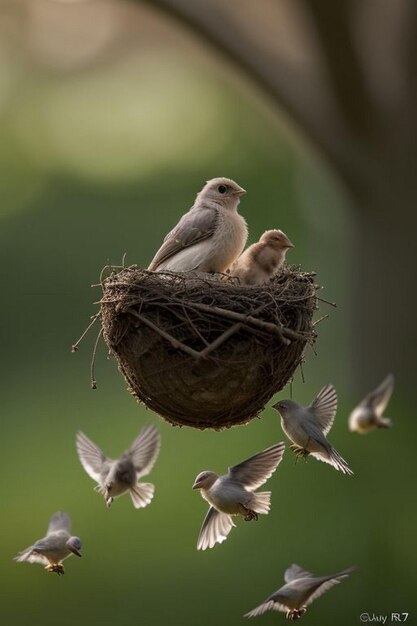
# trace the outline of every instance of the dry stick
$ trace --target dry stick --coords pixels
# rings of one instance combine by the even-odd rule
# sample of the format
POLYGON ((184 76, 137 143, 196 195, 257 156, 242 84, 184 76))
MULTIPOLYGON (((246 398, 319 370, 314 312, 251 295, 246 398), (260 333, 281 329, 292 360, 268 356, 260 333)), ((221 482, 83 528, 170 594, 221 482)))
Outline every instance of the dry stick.
POLYGON ((306 336, 291 330, 272 323, 257 319, 251 316, 242 314, 224 309, 214 306, 205 305, 201 303, 193 303, 189 306, 211 313, 215 313, 224 317, 238 321, 247 326, 252 325, 263 330, 268 333, 278 335, 283 343, 287 346, 290 342, 289 339, 302 340, 309 339, 306 336))
POLYGON ((337 308, 337 304, 333 302, 331 302, 320 297, 316 295, 316 299, 322 302, 334 307, 335 308, 337 308))
POLYGON ((97 336, 94 346, 90 367, 90 376, 91 388, 96 390, 97 386, 97 382, 95 378, 95 362, 98 345, 100 339, 102 335, 103 329, 104 328, 100 328, 100 330, 97 336))
POLYGON ((195 358, 200 358, 200 353, 189 347, 173 337, 165 331, 161 329, 155 324, 149 320, 144 316, 131 309, 127 309, 127 313, 128 312, 156 332, 162 337, 166 339, 175 349, 180 349, 191 356, 195 358))
MULTIPOLYGON (((212 352, 226 341, 230 337, 241 329, 243 325, 240 321, 229 328, 225 331, 203 350, 200 353, 202 357, 206 357, 212 352)), ((253 311, 253 314, 257 314, 263 310, 267 305, 263 304, 253 311)))
POLYGON ((313 322, 312 326, 314 327, 318 324, 325 319, 326 319, 330 316, 327 314, 323 316, 317 320, 313 322))
POLYGON ((78 349, 78 347, 81 342, 86 335, 92 327, 100 315, 100 313, 98 313, 93 316, 92 317, 92 321, 87 327, 77 341, 72 345, 72 350, 71 350, 74 354, 78 349))

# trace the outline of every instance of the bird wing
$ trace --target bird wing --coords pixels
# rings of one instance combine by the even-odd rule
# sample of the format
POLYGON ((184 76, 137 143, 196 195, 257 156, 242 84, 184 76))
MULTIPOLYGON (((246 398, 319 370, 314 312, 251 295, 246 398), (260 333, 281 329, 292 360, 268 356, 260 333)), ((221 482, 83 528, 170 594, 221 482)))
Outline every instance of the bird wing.
POLYGON ((323 581, 314 591, 309 597, 305 603, 305 606, 309 606, 312 602, 322 595, 331 588, 337 584, 350 575, 354 569, 353 567, 343 571, 330 577, 325 577, 323 581))
POLYGON ((255 490, 265 483, 271 476, 279 464, 282 459, 285 448, 285 442, 280 442, 251 457, 239 464, 228 469, 228 478, 239 482, 251 490, 255 490))
POLYGON ((244 617, 252 618, 263 614, 267 611, 271 610, 283 612, 288 612, 288 607, 278 602, 277 602, 270 598, 269 598, 260 605, 251 611, 245 614, 244 617))
MULTIPOLYGON (((69 533, 71 528, 71 522, 69 517, 67 513, 63 512, 55 512, 51 517, 49 521, 47 532, 47 537, 52 533, 63 530, 69 533)), ((33 546, 34 548, 39 542, 33 546)))
POLYGON ((308 408, 315 417, 324 435, 327 435, 331 428, 337 411, 337 394, 333 385, 329 384, 321 389, 312 403, 308 408))
POLYGON ((182 250, 212 236, 215 231, 218 217, 218 211, 214 208, 200 205, 198 208, 193 208, 182 217, 174 229, 166 236, 162 245, 157 252, 148 268, 149 270, 153 271, 157 270, 158 266, 182 250))
POLYGON ((160 448, 160 437, 159 432, 155 426, 151 425, 146 425, 141 431, 130 447, 130 448, 124 453, 130 457, 135 468, 138 473, 138 477, 149 474, 158 456, 160 448))
POLYGON ((232 528, 235 526, 232 519, 229 515, 218 511, 212 507, 210 507, 206 515, 199 533, 197 544, 197 550, 203 550, 214 547, 216 543, 221 543, 225 541, 232 528))
POLYGON ((85 470, 91 478, 97 482, 100 482, 100 474, 103 467, 103 464, 109 460, 98 446, 93 442, 83 433, 79 431, 76 436, 76 447, 80 462, 85 470))
POLYGON ((376 414, 381 417, 387 406, 393 391, 394 387, 394 376, 390 373, 382 382, 377 388, 367 395, 363 402, 367 405, 370 405, 376 414))
POLYGON ((285 572, 284 577, 285 582, 288 583, 296 579, 307 577, 313 577, 314 575, 310 572, 302 568, 296 564, 292 564, 285 572))

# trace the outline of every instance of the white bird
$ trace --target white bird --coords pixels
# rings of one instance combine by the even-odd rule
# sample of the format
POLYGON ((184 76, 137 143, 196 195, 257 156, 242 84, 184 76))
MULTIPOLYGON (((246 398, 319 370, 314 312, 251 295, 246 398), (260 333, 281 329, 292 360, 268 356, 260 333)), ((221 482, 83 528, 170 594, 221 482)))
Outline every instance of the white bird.
POLYGON ((285 447, 285 443, 281 442, 272 446, 237 465, 231 467, 226 475, 220 476, 211 471, 204 471, 197 475, 192 489, 200 489, 202 497, 211 505, 203 522, 197 542, 197 549, 205 550, 225 541, 234 524, 231 516, 242 515, 246 521, 257 520, 259 514, 267 514, 270 509, 270 500, 271 492, 254 492, 270 478, 282 459, 285 447))
POLYGON ((238 278, 242 284, 255 285, 266 283, 275 275, 279 272, 284 263, 287 250, 295 246, 281 230, 267 230, 261 237, 258 242, 247 248, 235 262, 230 269, 230 274, 238 278))
POLYGON ((79 538, 70 534, 71 524, 68 514, 64 512, 57 512, 51 516, 48 527, 46 536, 38 540, 32 545, 18 554, 14 559, 19 562, 39 563, 45 565, 45 569, 50 572, 54 572, 60 575, 64 575, 64 568, 62 561, 73 554, 81 557, 80 549, 82 544, 79 538))
POLYGON ((105 456, 101 449, 95 444, 82 432, 78 432, 76 438, 76 447, 81 464, 92 479, 98 483, 95 489, 104 495, 107 507, 111 506, 114 498, 129 492, 135 508, 143 508, 150 503, 154 495, 154 485, 150 483, 144 483, 138 482, 139 478, 150 473, 159 453, 160 447, 160 437, 157 429, 152 424, 143 428, 128 450, 123 453, 119 459, 113 460, 105 456))
POLYGON ((347 463, 327 440, 326 436, 332 427, 337 411, 337 395, 334 387, 329 384, 322 388, 312 403, 307 408, 291 400, 281 400, 272 406, 281 414, 281 426, 284 432, 293 443, 290 447, 298 457, 311 455, 318 459, 331 465, 336 469, 345 474, 353 474, 347 463))
POLYGON ((243 617, 256 617, 270 610, 284 612, 289 620, 297 620, 301 618, 310 604, 333 586, 339 583, 351 574, 354 568, 352 567, 333 575, 325 576, 316 576, 310 572, 304 570, 299 566, 293 563, 286 571, 284 577, 286 584, 272 594, 260 605, 248 613, 243 617))
POLYGON ((206 182, 202 190, 198 193, 194 204, 191 208, 180 220, 173 230, 166 236, 162 245, 154 257, 148 269, 152 271, 168 271, 183 272, 195 270, 212 273, 225 271, 241 253, 245 246, 248 234, 246 222, 243 217, 238 214, 237 210, 240 198, 246 191, 232 180, 225 178, 215 178, 206 182))
POLYGON ((349 419, 349 427, 350 431, 362 434, 366 433, 376 428, 388 428, 392 426, 392 421, 383 415, 393 392, 394 386, 394 376, 390 373, 376 389, 369 393, 351 413, 349 419))

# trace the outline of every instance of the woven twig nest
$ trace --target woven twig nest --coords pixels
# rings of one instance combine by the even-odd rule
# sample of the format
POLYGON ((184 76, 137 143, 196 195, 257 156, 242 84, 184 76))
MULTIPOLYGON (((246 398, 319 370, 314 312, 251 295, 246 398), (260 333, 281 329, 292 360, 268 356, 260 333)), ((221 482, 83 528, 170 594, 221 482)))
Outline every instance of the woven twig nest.
POLYGON ((257 416, 271 397, 289 382, 301 360, 306 343, 315 340, 312 318, 317 305, 314 275, 289 268, 269 283, 258 287, 240 285, 236 279, 205 274, 155 273, 131 267, 112 274, 102 281, 103 294, 100 313, 104 338, 128 384, 129 390, 135 397, 174 425, 186 425, 202 429, 211 428, 218 429, 244 423, 257 416))

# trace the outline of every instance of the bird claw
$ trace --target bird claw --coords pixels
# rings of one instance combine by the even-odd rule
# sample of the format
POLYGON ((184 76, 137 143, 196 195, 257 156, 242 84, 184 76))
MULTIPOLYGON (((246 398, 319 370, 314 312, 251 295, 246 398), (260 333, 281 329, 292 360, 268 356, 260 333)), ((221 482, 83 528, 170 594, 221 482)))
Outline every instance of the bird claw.
POLYGON ((258 514, 254 511, 248 509, 246 514, 244 518, 245 521, 250 521, 255 520, 253 521, 258 521, 258 514))
POLYGON ((47 571, 58 574, 59 576, 64 575, 64 566, 60 564, 51 564, 46 567, 47 571))
POLYGON ((107 499, 106 497, 106 507, 109 508, 110 508, 113 502, 113 498, 112 497, 108 497, 107 499))
POLYGON ((301 607, 303 608, 289 610, 286 615, 286 618, 290 620, 290 621, 294 621, 299 619, 303 616, 306 611, 306 607, 301 607))
POLYGON ((297 457, 297 461, 298 459, 299 458, 304 458, 308 456, 310 454, 309 451, 295 444, 291 444, 290 448, 294 453, 297 457))

